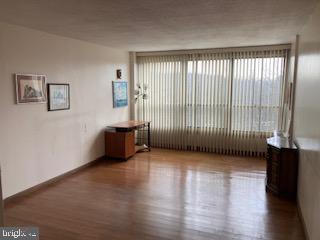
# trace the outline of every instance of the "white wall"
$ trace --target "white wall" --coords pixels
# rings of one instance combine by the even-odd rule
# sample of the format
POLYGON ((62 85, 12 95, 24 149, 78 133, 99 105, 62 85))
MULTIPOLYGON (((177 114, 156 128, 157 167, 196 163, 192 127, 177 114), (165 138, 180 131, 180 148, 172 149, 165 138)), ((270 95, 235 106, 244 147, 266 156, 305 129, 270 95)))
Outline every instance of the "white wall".
POLYGON ((306 224, 308 234, 311 240, 320 240, 320 33, 319 29, 320 23, 320 4, 315 11, 303 29, 300 34, 299 56, 298 67, 296 100, 294 128, 294 134, 301 149, 300 154, 298 196, 304 220, 306 224))
POLYGON ((31 187, 82 165, 99 157, 104 154, 104 142, 103 129, 108 124, 128 120, 129 116, 129 107, 113 109, 112 104, 112 82, 116 77, 116 69, 122 68, 123 72, 123 79, 129 78, 129 52, 111 49, 80 41, 57 36, 21 27, 0 23, 0 157, 2 172, 4 198, 31 187), (13 77, 13 73, 37 73, 47 75, 47 81, 51 83, 71 83, 71 110, 66 111, 48 112, 46 104, 15 105, 15 87, 13 77))

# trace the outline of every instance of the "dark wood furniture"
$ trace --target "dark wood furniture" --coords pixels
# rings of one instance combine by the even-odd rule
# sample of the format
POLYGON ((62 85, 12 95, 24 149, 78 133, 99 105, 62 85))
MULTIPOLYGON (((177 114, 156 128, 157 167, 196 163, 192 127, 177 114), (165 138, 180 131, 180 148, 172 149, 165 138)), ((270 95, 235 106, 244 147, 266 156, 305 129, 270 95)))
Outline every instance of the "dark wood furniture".
POLYGON ((150 122, 144 121, 136 121, 132 120, 130 121, 122 122, 108 126, 105 132, 105 136, 106 156, 114 158, 127 159, 133 156, 136 152, 144 150, 151 151, 150 142, 150 122), (141 146, 135 146, 135 131, 143 128, 147 128, 147 139, 146 143, 141 146))
POLYGON ((294 143, 290 143, 287 138, 279 137, 273 137, 267 139, 267 171, 266 186, 266 190, 271 192, 279 196, 292 199, 296 199, 297 187, 298 163, 298 148, 294 143))

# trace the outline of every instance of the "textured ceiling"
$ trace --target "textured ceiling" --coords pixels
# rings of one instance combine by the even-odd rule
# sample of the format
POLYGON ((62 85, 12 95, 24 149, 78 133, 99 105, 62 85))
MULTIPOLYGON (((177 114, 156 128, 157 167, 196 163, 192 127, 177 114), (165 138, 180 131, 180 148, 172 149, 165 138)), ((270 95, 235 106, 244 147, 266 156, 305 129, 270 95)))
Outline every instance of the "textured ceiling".
POLYGON ((133 51, 206 48, 271 44, 284 43, 290 42, 306 20, 318 1, 314 0, 187 0, 0 0, 0 21, 24 26, 55 34, 91 42, 107 46, 122 48, 133 51))

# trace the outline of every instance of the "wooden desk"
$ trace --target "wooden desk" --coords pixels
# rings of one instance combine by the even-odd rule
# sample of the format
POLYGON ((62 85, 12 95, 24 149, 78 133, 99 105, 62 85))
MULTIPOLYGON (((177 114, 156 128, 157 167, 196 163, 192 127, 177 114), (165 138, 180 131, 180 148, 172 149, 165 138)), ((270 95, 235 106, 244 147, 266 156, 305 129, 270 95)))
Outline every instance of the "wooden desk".
POLYGON ((146 121, 136 121, 132 120, 130 121, 122 122, 108 126, 105 132, 106 156, 109 157, 124 159, 127 159, 134 155, 136 152, 146 150, 151 151, 150 142, 150 122, 146 121), (147 143, 142 146, 135 146, 135 135, 134 131, 143 128, 147 128, 147 143))

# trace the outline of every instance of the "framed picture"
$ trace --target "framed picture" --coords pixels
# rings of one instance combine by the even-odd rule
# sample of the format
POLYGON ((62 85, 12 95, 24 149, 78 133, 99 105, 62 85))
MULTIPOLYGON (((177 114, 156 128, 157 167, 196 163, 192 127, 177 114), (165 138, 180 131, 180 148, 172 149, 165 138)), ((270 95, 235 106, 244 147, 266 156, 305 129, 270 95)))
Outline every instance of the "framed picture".
POLYGON ((113 106, 114 108, 123 107, 128 105, 128 97, 127 86, 127 82, 125 81, 114 81, 112 82, 113 96, 113 106))
POLYGON ((48 105, 48 111, 55 111, 62 110, 66 110, 70 109, 70 88, 69 84, 48 84, 48 100, 49 98, 48 105))
POLYGON ((47 101, 46 88, 46 76, 44 75, 28 74, 15 74, 16 88, 16 98, 17 104, 36 103, 44 103, 47 101))
POLYGON ((122 77, 122 70, 121 69, 117 69, 116 71, 117 79, 121 79, 122 77))

